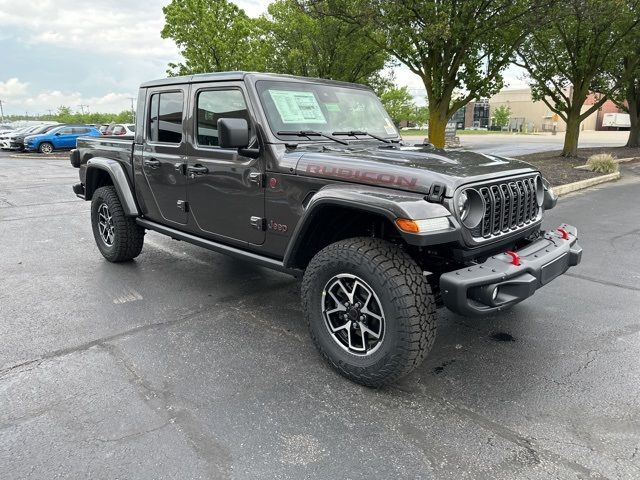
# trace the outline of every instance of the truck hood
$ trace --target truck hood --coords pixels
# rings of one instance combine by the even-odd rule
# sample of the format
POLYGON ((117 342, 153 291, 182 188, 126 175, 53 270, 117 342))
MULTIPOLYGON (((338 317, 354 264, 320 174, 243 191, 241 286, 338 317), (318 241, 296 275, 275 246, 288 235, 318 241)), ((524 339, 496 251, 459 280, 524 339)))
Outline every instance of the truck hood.
POLYGON ((296 168, 297 175, 339 180, 354 183, 369 184, 427 194, 433 182, 443 184, 446 188, 446 196, 450 197, 458 186, 467 183, 532 172, 536 170, 529 164, 518 160, 465 150, 451 150, 437 149, 429 145, 404 146, 396 145, 392 147, 385 146, 333 148, 324 147, 320 150, 308 151, 299 156, 296 168))

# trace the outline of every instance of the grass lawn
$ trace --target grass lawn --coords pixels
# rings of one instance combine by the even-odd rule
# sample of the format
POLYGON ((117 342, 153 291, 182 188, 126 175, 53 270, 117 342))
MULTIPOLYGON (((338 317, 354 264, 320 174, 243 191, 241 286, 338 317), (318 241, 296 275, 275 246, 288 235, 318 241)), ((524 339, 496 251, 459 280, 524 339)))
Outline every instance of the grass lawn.
MULTIPOLYGON (((498 131, 476 130, 457 130, 457 135, 491 135, 495 134, 500 135, 533 135, 533 133, 524 133, 514 132, 498 131)), ((404 130, 400 132, 402 136, 428 136, 428 131, 426 130, 410 129, 412 130, 404 130)))

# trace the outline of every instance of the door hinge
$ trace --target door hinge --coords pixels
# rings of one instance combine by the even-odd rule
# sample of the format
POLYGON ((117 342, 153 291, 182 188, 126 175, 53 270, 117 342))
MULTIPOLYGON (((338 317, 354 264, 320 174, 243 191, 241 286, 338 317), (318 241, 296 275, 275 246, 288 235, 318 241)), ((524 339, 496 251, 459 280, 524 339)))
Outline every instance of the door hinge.
POLYGON ((251 216, 253 217, 250 217, 250 225, 258 230, 262 231, 266 231, 266 226, 267 226, 265 218, 255 216, 251 216))
POLYGON ((266 179, 266 175, 262 173, 258 172, 250 172, 249 175, 249 181, 261 187, 265 187, 266 185, 265 181, 266 179))
POLYGON ((189 211, 189 205, 187 201, 182 200, 178 200, 177 203, 177 208, 185 213, 189 211))

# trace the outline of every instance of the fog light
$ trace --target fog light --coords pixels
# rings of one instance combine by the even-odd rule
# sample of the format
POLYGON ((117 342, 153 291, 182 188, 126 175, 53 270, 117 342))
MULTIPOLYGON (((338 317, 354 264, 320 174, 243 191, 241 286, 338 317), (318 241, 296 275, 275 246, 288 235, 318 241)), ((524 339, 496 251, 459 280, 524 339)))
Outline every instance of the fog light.
POLYGON ((492 301, 494 301, 495 302, 498 296, 499 291, 499 287, 495 287, 492 293, 492 301))

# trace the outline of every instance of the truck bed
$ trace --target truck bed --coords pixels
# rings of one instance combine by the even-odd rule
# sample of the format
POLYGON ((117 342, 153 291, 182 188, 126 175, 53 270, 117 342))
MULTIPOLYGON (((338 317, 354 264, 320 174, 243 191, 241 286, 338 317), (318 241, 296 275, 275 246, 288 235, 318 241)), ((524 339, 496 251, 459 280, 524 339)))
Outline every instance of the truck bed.
POLYGON ((118 161, 122 165, 124 170, 131 179, 132 169, 132 156, 134 139, 130 136, 105 136, 101 137, 78 137, 76 149, 72 150, 70 156, 70 160, 73 166, 80 169, 80 178, 82 183, 85 184, 87 163, 91 158, 104 158, 118 161))

